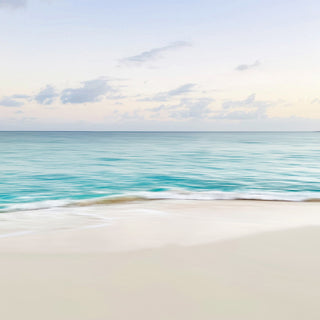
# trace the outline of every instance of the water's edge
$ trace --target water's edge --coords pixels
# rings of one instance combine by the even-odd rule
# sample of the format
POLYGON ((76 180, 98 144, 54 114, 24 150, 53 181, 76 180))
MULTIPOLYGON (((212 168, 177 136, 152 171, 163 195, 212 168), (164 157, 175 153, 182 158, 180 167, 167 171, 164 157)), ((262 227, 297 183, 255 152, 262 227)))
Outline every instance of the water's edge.
POLYGON ((99 205, 110 205, 128 203, 137 202, 167 200, 182 200, 205 201, 220 200, 218 201, 229 200, 275 201, 292 202, 320 202, 319 194, 303 193, 292 194, 288 193, 255 193, 219 192, 201 192, 174 191, 170 192, 143 192, 135 194, 130 194, 86 199, 77 201, 68 199, 64 200, 53 200, 16 204, 9 205, 7 208, 0 210, 0 213, 20 211, 25 211, 45 209, 55 208, 78 207, 87 207, 99 205))

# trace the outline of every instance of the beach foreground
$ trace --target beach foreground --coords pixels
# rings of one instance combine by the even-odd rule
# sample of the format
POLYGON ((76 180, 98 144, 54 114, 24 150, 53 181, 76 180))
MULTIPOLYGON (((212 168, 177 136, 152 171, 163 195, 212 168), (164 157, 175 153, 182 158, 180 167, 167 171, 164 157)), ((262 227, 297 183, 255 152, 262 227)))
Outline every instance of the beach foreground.
MULTIPOLYGON (((320 313, 318 306, 320 257, 317 251, 320 241, 320 203, 304 203, 249 201, 155 201, 155 202, 113 206, 113 211, 126 216, 105 226, 92 223, 90 228, 79 227, 68 230, 53 230, 0 239, 0 295, 1 307, 0 314, 2 319, 86 319, 90 320, 111 319, 273 319, 319 319, 320 313), (132 211, 133 215, 128 214, 129 205, 132 211)), ((96 212, 106 210, 102 205, 96 212)))

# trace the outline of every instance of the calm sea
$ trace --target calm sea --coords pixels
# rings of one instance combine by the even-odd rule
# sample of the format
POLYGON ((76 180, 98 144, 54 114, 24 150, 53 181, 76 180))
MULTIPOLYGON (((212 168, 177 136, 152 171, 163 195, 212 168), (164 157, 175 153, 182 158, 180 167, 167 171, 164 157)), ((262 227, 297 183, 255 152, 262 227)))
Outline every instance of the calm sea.
POLYGON ((80 203, 89 199, 110 199, 129 196, 150 199, 197 199, 201 200, 218 199, 272 199, 298 201, 310 199, 320 199, 320 132, 167 132, 0 132, 0 211, 20 210, 80 203))

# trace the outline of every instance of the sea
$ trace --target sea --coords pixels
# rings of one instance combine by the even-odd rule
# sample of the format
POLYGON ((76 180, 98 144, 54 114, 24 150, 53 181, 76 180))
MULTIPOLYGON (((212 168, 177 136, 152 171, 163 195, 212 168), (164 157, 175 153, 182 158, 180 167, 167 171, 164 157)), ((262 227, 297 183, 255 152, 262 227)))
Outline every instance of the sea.
POLYGON ((7 212, 60 207, 162 199, 189 199, 203 201, 209 200, 242 199, 298 201, 320 201, 320 132, 46 132, 32 132, 0 132, 0 212, 7 212))

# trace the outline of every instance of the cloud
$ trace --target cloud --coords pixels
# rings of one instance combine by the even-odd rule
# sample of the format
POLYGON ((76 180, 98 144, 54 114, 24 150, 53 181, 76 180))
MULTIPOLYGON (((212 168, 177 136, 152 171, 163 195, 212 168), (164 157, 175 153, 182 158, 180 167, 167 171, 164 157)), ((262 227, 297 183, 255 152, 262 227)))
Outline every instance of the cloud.
POLYGON ((157 107, 148 110, 155 113, 160 113, 158 112, 164 111, 168 112, 168 117, 175 119, 202 119, 207 117, 212 111, 209 105, 215 100, 211 98, 197 98, 195 99, 185 98, 180 100, 180 103, 175 105, 161 105, 157 107))
POLYGON ((267 116, 265 112, 265 110, 259 109, 255 109, 253 110, 238 110, 232 111, 226 114, 227 113, 219 113, 212 118, 216 119, 220 119, 239 120, 243 120, 256 119, 267 118, 267 116))
POLYGON ((270 101, 264 101, 256 100, 255 94, 250 94, 246 99, 242 100, 229 100, 222 103, 222 109, 215 113, 213 116, 214 119, 230 119, 230 120, 259 119, 268 118, 266 112, 268 108, 274 105, 274 103, 270 101))
POLYGON ((0 0, 0 8, 4 7, 11 8, 16 8, 25 6, 27 1, 25 0, 0 0))
POLYGON ((120 61, 121 64, 130 65, 140 66, 148 62, 153 61, 159 58, 160 58, 163 53, 181 48, 186 47, 190 47, 191 45, 190 43, 183 41, 177 41, 166 46, 152 49, 148 51, 143 52, 137 55, 125 58, 121 60, 120 61))
POLYGON ((95 102, 99 101, 104 97, 110 100, 118 100, 126 98, 126 96, 120 94, 118 90, 113 88, 108 84, 108 80, 101 78, 82 82, 82 86, 75 88, 67 88, 59 92, 52 86, 48 85, 44 88, 39 91, 36 95, 32 96, 27 95, 23 94, 16 94, 9 96, 4 96, 0 102, 0 106, 15 107, 19 107, 23 105, 25 101, 20 100, 25 100, 34 101, 41 105, 49 105, 53 103, 56 98, 59 98, 63 104, 71 103, 72 104, 78 104, 90 102, 95 102))
POLYGON ((52 104, 55 98, 59 96, 59 94, 58 94, 53 86, 48 85, 38 93, 34 98, 35 99, 37 103, 44 105, 48 105, 52 104))
POLYGON ((24 105, 24 101, 22 101, 20 100, 30 99, 30 97, 29 95, 21 94, 14 94, 14 95, 3 97, 0 101, 0 106, 11 107, 20 107, 24 105))
POLYGON ((182 98, 178 104, 172 105, 163 104, 147 110, 152 113, 152 118, 160 119, 160 116, 165 115, 172 119, 186 120, 187 119, 228 120, 249 120, 268 119, 267 111, 270 106, 271 108, 282 101, 269 101, 257 100, 255 94, 251 94, 246 98, 242 100, 227 100, 222 103, 220 110, 215 109, 213 110, 210 106, 215 100, 209 97, 197 98, 182 98))
POLYGON ((0 106, 11 107, 20 107, 24 105, 24 102, 20 101, 17 100, 12 98, 13 97, 5 97, 0 100, 0 106))
POLYGON ((144 116, 141 114, 140 110, 134 110, 134 111, 130 113, 128 112, 123 113, 121 116, 121 120, 144 120, 144 116))
POLYGON ((235 69, 235 70, 240 71, 244 71, 255 68, 261 65, 261 64, 258 60, 252 64, 244 64, 238 65, 235 69))
POLYGON ((77 88, 68 88, 62 91, 60 98, 63 104, 71 103, 74 104, 78 104, 90 102, 96 102, 100 100, 108 93, 114 91, 112 87, 110 87, 105 79, 100 78, 98 79, 83 82, 81 87, 77 88))
POLYGON ((31 97, 29 95, 21 94, 14 94, 16 95, 12 95, 11 98, 16 99, 28 99, 31 97))
POLYGON ((169 91, 163 92, 161 92, 152 97, 143 99, 139 100, 141 101, 166 101, 170 99, 171 98, 192 92, 192 90, 196 85, 192 83, 188 83, 178 87, 178 88, 169 91))
POLYGON ((202 119, 208 116, 212 111, 209 107, 209 106, 214 100, 210 98, 201 98, 197 99, 182 99, 180 104, 181 110, 176 110, 171 113, 171 117, 179 119, 184 119, 189 118, 196 119, 194 118, 201 119, 202 119))
POLYGON ((254 103, 256 103, 255 96, 255 94, 250 94, 246 99, 242 100, 230 100, 223 102, 222 107, 224 109, 228 109, 240 107, 246 107, 250 106, 254 103))

